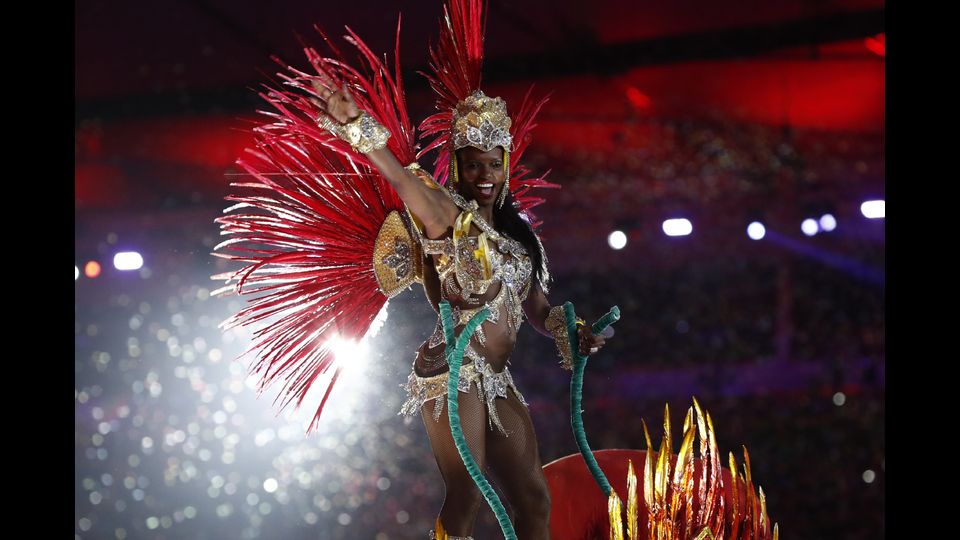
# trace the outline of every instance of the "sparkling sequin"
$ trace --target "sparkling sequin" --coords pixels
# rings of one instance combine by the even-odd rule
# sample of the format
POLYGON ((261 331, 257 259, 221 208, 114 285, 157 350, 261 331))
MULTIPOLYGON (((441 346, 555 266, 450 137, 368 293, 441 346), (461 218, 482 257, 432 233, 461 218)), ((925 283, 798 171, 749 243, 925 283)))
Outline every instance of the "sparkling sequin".
MULTIPOLYGON (((509 388, 513 390, 522 404, 527 405, 516 386, 508 369, 496 374, 492 367, 476 349, 474 343, 483 347, 487 341, 484 324, 498 324, 505 319, 509 332, 516 334, 524 318, 522 304, 531 288, 532 264, 526 248, 520 243, 499 233, 476 213, 477 201, 467 201, 459 194, 446 192, 462 211, 457 221, 463 227, 455 229, 454 237, 435 240, 424 239, 422 245, 424 254, 437 255, 436 267, 441 285, 441 294, 445 299, 459 299, 475 305, 468 306, 452 305, 451 315, 456 326, 464 325, 483 308, 489 308, 489 315, 485 323, 477 329, 475 341, 467 344, 458 388, 459 392, 469 392, 471 384, 476 384, 480 396, 486 403, 491 430, 494 426, 507 436, 506 430, 499 419, 494 402, 496 398, 507 398, 509 388), (480 299, 496 281, 500 283, 499 289, 492 299, 481 303, 480 299), (470 223, 475 224, 482 232, 481 237, 466 235, 470 223)), ((408 398, 401 410, 401 414, 408 415, 418 414, 424 403, 435 401, 431 414, 437 420, 442 413, 448 372, 424 379, 412 372, 407 382, 408 398)), ((426 343, 430 349, 438 347, 444 339, 440 320, 426 343)))
POLYGON ((444 338, 442 326, 440 319, 438 318, 436 327, 435 327, 434 331, 428 339, 428 347, 432 349, 444 342, 444 338))
POLYGON ((348 142, 357 152, 366 153, 385 147, 391 133, 366 111, 360 111, 360 115, 352 121, 342 125, 326 116, 319 119, 320 126, 328 130, 339 138, 348 142))
POLYGON ((510 133, 511 120, 507 114, 505 102, 500 97, 490 98, 477 89, 474 93, 459 102, 453 112, 451 136, 455 148, 459 149, 469 145, 487 151, 500 146, 508 151, 512 150, 512 137, 510 133))
POLYGON ((475 334, 478 342, 482 345, 486 346, 486 337, 483 325, 482 324, 476 328, 475 334))
POLYGON ((362 153, 367 153, 377 149, 384 148, 391 134, 371 116, 365 112, 361 112, 360 117, 344 126, 344 133, 346 134, 347 140, 356 150, 362 153))
POLYGON ((454 257, 454 244, 452 238, 432 239, 422 238, 422 244, 424 253, 430 255, 445 255, 449 257, 454 257))
POLYGON ((408 245, 399 238, 395 240, 394 248, 394 252, 383 259, 384 264, 391 268, 395 271, 398 281, 408 276, 411 269, 411 251, 408 245))
MULTIPOLYGON (((491 430, 494 426, 506 436, 510 436, 498 416, 494 399, 508 397, 507 389, 512 389, 521 403, 528 406, 513 380, 508 368, 497 374, 478 352, 468 345, 465 351, 465 358, 472 362, 461 365, 458 389, 461 394, 471 392, 471 386, 475 384, 479 396, 484 400, 488 411, 488 420, 491 430)), ((418 414, 424 404, 434 401, 431 413, 435 420, 439 420, 446 399, 447 391, 448 372, 431 377, 420 377, 411 371, 406 384, 407 398, 398 413, 405 416, 412 416, 418 414)))

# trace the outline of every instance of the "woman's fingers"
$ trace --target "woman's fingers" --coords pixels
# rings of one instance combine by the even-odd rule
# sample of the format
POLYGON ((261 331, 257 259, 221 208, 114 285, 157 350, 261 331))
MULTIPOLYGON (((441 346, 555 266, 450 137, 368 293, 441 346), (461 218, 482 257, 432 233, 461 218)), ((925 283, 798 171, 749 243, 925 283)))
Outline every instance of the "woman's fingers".
POLYGON ((310 79, 311 86, 316 94, 325 100, 329 92, 326 86, 316 79, 310 79))
POLYGON ((579 352, 584 355, 590 354, 594 354, 600 350, 605 344, 605 338, 601 335, 594 335, 585 327, 580 327, 579 332, 579 352))
POLYGON ((341 94, 344 104, 346 107, 346 111, 350 117, 355 116, 358 112, 356 103, 347 85, 344 83, 341 87, 341 94))
POLYGON ((319 92, 322 88, 332 92, 332 89, 336 88, 337 86, 331 78, 325 74, 319 73, 316 78, 311 78, 311 83, 315 89, 319 92))
MULTIPOLYGON (((346 101, 341 91, 337 90, 337 86, 327 77, 320 74, 319 79, 315 78, 311 79, 310 83, 315 93, 325 102, 329 104, 333 102, 342 101, 346 101)), ((315 105, 318 102, 314 101, 315 105)))
POLYGON ((590 343, 589 332, 585 329, 587 328, 582 326, 578 329, 579 331, 579 350, 580 354, 584 355, 588 354, 592 346, 590 343))

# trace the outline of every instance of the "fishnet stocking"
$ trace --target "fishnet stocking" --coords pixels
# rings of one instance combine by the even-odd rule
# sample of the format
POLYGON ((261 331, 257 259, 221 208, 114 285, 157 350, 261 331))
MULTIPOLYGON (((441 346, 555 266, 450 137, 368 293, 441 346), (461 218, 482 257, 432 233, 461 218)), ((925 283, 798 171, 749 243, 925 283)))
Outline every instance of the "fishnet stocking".
MULTIPOLYGON (((473 386, 470 393, 458 393, 462 429, 468 445, 478 465, 485 474, 488 464, 507 500, 503 502, 513 510, 514 525, 519 540, 549 540, 549 493, 543 473, 537 442, 528 410, 511 390, 507 399, 495 399, 495 405, 501 420, 509 435, 505 436, 496 429, 488 429, 486 407, 473 386)), ((446 409, 437 422, 433 418, 435 402, 427 402, 422 408, 421 413, 446 489, 446 496, 440 514, 440 519, 449 534, 459 536, 472 535, 478 512, 484 502, 482 496, 467 472, 453 442, 446 409)))
MULTIPOLYGON (((446 487, 446 494, 440 514, 440 519, 448 534, 456 536, 468 536, 472 535, 478 511, 483 502, 483 498, 466 469, 455 446, 444 401, 444 410, 438 420, 434 420, 434 407, 440 404, 435 400, 424 404, 420 411, 435 457, 446 487)), ((460 419, 462 430, 468 446, 480 470, 486 473, 486 458, 485 439, 488 434, 486 408, 474 385, 469 393, 458 392, 460 419)))

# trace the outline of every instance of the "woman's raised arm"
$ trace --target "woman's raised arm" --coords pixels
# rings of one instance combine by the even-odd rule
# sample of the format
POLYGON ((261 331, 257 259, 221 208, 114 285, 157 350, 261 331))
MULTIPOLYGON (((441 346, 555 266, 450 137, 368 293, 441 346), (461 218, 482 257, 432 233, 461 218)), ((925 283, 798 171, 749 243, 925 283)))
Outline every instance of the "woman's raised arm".
MULTIPOLYGON (((453 225, 459 210, 449 197, 441 191, 442 188, 431 179, 424 179, 402 165, 387 147, 369 150, 365 155, 387 180, 407 207, 424 225, 427 236, 431 238, 437 238, 453 225)), ((358 120, 362 114, 345 85, 335 91, 315 80, 311 82, 317 94, 324 98, 325 103, 312 98, 313 103, 323 110, 336 122, 342 125, 358 120)))

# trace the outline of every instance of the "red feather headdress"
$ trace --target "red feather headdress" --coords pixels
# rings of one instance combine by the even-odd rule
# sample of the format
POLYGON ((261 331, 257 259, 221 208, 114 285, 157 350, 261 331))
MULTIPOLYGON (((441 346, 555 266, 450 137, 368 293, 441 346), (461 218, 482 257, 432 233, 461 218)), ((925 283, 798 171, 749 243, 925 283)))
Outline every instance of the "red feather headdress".
MULTIPOLYGON (((440 34, 438 43, 430 48, 430 73, 423 73, 437 96, 435 101, 437 112, 420 123, 421 137, 430 140, 418 154, 418 158, 433 149, 440 150, 435 162, 434 177, 441 183, 446 182, 450 172, 451 154, 455 150, 453 142, 457 108, 480 88, 483 59, 483 39, 486 24, 484 0, 450 0, 444 8, 444 16, 440 23, 440 34)), ((532 101, 530 87, 513 119, 507 119, 513 148, 508 148, 510 189, 519 211, 527 215, 534 228, 540 224, 531 212, 532 208, 542 203, 544 199, 528 194, 532 188, 558 188, 559 186, 545 180, 548 172, 534 177, 527 168, 519 163, 532 138, 531 133, 536 124, 534 119, 549 98, 545 97, 532 101)))

